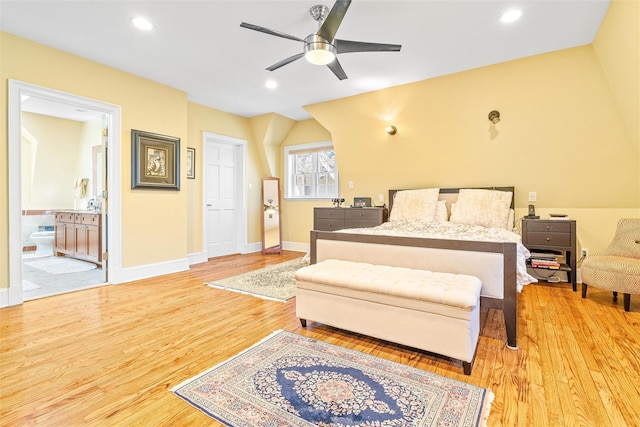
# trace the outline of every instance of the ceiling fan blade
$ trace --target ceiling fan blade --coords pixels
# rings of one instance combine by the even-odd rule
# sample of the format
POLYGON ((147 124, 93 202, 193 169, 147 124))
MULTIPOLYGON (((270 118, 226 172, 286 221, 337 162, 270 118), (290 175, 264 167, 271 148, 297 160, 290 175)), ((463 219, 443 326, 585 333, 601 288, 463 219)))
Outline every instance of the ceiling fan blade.
POLYGON ((338 54, 344 53, 359 52, 366 52, 389 51, 401 51, 401 45, 393 44, 387 44, 364 42, 354 41, 335 39, 333 44, 336 48, 338 54))
POLYGON ((304 40, 294 36, 281 32, 274 30, 269 29, 264 27, 251 24, 244 22, 240 24, 241 27, 272 35, 296 41, 304 42, 304 40))
POLYGON ((333 40, 338 29, 350 5, 351 0, 337 0, 326 18, 316 34, 316 35, 320 36, 329 42, 333 40))
POLYGON ((296 60, 297 60, 304 56, 304 53, 300 53, 280 61, 278 63, 274 64, 269 67, 266 68, 266 70, 273 71, 296 60))
POLYGON ((330 63, 326 65, 336 76, 339 80, 343 80, 348 78, 337 58, 330 63))

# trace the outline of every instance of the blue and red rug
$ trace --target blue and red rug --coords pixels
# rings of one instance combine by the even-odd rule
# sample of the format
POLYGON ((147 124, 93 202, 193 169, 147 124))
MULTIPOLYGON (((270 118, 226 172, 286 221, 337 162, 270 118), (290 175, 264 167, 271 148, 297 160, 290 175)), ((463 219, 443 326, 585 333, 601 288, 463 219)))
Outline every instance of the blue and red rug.
POLYGON ((236 427, 281 426, 434 426, 485 426, 493 397, 492 391, 414 368, 284 331, 275 333, 231 359, 173 388, 175 394, 225 425, 236 427))

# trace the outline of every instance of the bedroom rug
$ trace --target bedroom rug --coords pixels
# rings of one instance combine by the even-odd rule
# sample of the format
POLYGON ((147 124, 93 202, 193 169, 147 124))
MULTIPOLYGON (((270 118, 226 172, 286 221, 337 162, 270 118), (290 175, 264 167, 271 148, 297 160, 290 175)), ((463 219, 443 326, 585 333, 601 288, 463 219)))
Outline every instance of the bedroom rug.
POLYGON ((93 270, 96 268, 96 264, 74 259, 73 258, 59 257, 51 256, 53 257, 39 258, 35 259, 32 261, 25 261, 24 264, 51 274, 58 274, 75 273, 93 270))
POLYGON ((283 426, 398 426, 437 426, 460 427, 485 426, 494 394, 489 390, 407 366, 284 331, 277 331, 258 343, 230 359, 174 387, 171 391, 192 405, 225 425, 234 427, 283 426))
POLYGON ((277 301, 286 301, 295 296, 295 273, 298 269, 303 267, 302 257, 289 261, 270 266, 257 270, 208 283, 207 285, 216 288, 239 292, 277 301))

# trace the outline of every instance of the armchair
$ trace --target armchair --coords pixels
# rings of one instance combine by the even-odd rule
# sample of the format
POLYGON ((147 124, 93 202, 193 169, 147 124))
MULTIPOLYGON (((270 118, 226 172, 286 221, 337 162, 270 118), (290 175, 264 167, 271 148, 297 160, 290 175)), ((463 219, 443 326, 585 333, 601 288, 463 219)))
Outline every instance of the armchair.
POLYGON ((619 220, 614 238, 608 247, 603 251, 595 255, 587 257, 583 262, 581 267, 582 285, 582 298, 586 298, 587 287, 590 286, 613 291, 613 300, 617 301, 618 292, 622 292, 624 296, 624 310, 629 312, 631 294, 640 295, 640 218, 627 218, 619 220))

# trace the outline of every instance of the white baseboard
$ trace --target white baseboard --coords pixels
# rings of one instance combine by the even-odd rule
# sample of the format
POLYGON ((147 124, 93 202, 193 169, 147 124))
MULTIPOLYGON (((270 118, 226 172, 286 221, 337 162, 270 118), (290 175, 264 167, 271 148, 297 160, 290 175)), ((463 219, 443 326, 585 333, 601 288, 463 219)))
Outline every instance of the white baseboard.
MULTIPOLYGON (((307 253, 311 247, 308 243, 290 242, 283 242, 283 249, 285 250, 301 252, 307 253)), ((188 265, 192 265, 207 262, 208 260, 207 256, 202 252, 194 253, 188 254, 188 265)), ((262 242, 247 243, 241 250, 241 254, 246 254, 260 252, 262 251, 262 242)))
POLYGON ((0 308, 3 308, 16 305, 19 305, 23 303, 23 288, 21 284, 15 284, 8 287, 0 288, 0 308))
POLYGON ((208 260, 204 253, 200 252, 201 253, 197 253, 187 254, 189 266, 190 265, 192 265, 207 262, 208 260))
POLYGON ((128 268, 123 268, 117 277, 109 277, 109 282, 113 284, 117 284, 154 277, 174 273, 185 271, 189 270, 189 258, 184 258, 182 259, 159 263, 150 264, 128 268))
POLYGON ((307 253, 310 249, 310 244, 308 243, 292 242, 283 242, 283 249, 286 250, 301 252, 307 253))
POLYGON ((261 252, 262 250, 262 243, 260 242, 255 242, 253 243, 245 244, 242 254, 246 254, 250 253, 261 252))

